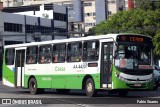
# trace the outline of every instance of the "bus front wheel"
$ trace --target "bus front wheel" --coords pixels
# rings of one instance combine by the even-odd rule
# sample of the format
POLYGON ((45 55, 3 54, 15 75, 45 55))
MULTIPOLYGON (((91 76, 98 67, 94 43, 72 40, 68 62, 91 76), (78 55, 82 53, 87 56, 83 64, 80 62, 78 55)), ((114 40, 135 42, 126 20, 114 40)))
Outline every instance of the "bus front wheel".
POLYGON ((88 78, 86 82, 85 88, 87 96, 92 97, 96 95, 96 92, 94 82, 92 78, 88 78))
POLYGON ((37 86, 37 82, 35 78, 31 78, 29 81, 29 89, 31 94, 34 95, 38 93, 43 93, 45 91, 42 89, 38 89, 37 86))

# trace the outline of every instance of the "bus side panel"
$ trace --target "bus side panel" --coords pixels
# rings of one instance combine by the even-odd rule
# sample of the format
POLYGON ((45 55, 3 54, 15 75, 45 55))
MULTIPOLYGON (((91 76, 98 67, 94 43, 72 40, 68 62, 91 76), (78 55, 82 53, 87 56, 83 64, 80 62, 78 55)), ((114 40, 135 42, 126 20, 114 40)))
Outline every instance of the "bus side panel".
POLYGON ((82 83, 84 75, 69 75, 71 76, 66 76, 66 88, 71 89, 82 89, 82 83))
POLYGON ((100 89, 100 74, 98 74, 93 76, 92 76, 94 80, 95 84, 95 89, 100 89))
POLYGON ((52 80, 52 88, 63 89, 65 89, 65 81, 66 83, 65 77, 67 76, 63 75, 53 75, 52 80))
MULTIPOLYGON (((56 88, 54 89, 58 88, 63 89, 61 88, 66 89, 82 89, 83 80, 86 75, 87 74, 80 74, 76 75, 78 74, 74 74, 72 75, 54 75, 52 79, 52 88, 56 88)), ((91 75, 95 83, 95 88, 98 89, 100 88, 100 78, 99 74, 93 74, 91 75)))
POLYGON ((52 76, 50 75, 36 75, 35 77, 37 81, 38 87, 39 88, 51 88, 52 78, 52 76))
POLYGON ((28 84, 29 78, 31 76, 25 75, 24 76, 24 88, 28 88, 28 84))
MULTIPOLYGON (((80 74, 82 75, 77 74, 79 75, 75 75, 67 76, 65 77, 66 83, 66 88, 69 89, 82 89, 83 80, 86 75, 87 74, 80 74)), ((100 74, 91 74, 91 76, 93 79, 95 84, 95 88, 98 89, 100 88, 100 77, 99 79, 100 75, 99 77, 100 74)))
POLYGON ((14 74, 14 67, 10 67, 13 69, 10 69, 5 63, 5 61, 3 61, 3 69, 2 73, 3 77, 3 84, 9 86, 14 87, 14 82, 15 80, 14 77, 15 79, 14 74))
MULTIPOLYGON (((46 75, 33 75, 35 78, 37 82, 37 83, 38 86, 36 87, 41 88, 51 88, 52 78, 52 76, 46 75)), ((31 75, 25 75, 25 79, 24 86, 26 88, 28 88, 28 84, 30 76, 31 75)))
MULTIPOLYGON (((82 89, 83 80, 86 75, 87 74, 74 74, 70 75, 34 75, 35 79, 36 78, 38 86, 38 88, 47 88, 62 89, 82 89)), ((91 74, 91 76, 93 79, 95 83, 95 88, 98 89, 100 88, 100 77, 99 75, 101 74, 91 74)), ((26 88, 28 88, 28 83, 30 76, 31 75, 25 75, 25 79, 24 86, 26 88)))

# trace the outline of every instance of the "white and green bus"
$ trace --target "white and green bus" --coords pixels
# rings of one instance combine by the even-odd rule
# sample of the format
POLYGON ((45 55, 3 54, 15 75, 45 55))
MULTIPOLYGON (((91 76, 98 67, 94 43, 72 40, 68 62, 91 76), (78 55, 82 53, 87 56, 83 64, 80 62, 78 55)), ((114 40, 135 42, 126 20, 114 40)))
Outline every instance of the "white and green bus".
POLYGON ((94 96, 98 90, 110 90, 118 92, 119 95, 127 95, 128 91, 133 90, 149 90, 153 89, 153 61, 152 38, 144 35, 136 34, 106 34, 108 35, 92 36, 77 38, 72 38, 60 40, 56 40, 39 42, 25 43, 26 44, 9 45, 4 47, 3 70, 3 84, 9 86, 19 88, 28 88, 31 94, 34 94, 42 92, 46 89, 56 89, 57 92, 62 93, 68 93, 72 89, 84 89, 88 97, 94 96))

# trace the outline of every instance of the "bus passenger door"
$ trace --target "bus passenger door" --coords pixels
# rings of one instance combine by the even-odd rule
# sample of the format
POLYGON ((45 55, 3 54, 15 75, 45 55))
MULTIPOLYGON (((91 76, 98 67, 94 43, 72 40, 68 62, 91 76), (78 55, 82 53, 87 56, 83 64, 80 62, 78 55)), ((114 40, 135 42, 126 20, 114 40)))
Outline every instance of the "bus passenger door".
POLYGON ((16 50, 15 65, 15 86, 18 87, 23 87, 24 85, 24 68, 25 54, 25 49, 20 49, 22 50, 16 50))
POLYGON ((111 67, 112 63, 113 51, 113 43, 108 42, 110 43, 104 42, 106 43, 102 43, 102 47, 101 50, 102 48, 101 55, 101 69, 100 73, 101 77, 101 87, 104 88, 112 88, 112 76, 111 67))

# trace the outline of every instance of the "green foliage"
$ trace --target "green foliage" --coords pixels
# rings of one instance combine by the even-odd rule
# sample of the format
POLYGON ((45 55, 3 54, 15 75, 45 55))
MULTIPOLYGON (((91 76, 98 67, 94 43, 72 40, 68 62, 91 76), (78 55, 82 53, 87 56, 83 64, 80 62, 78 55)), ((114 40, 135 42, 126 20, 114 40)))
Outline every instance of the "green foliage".
POLYGON ((100 34, 115 33, 133 33, 144 34, 152 36, 154 36, 157 29, 154 29, 160 27, 160 24, 158 23, 160 20, 160 13, 157 11, 147 10, 149 11, 144 11, 140 9, 135 9, 137 10, 122 11, 121 13, 121 11, 116 14, 115 14, 112 16, 106 21, 104 21, 97 25, 95 29, 96 34, 100 34))
POLYGON ((134 0, 135 2, 135 7, 143 10, 155 10, 160 9, 160 1, 158 0, 134 0))
POLYGON ((160 56, 160 31, 159 29, 156 33, 156 35, 154 37, 154 44, 155 48, 154 51, 156 55, 160 56))
POLYGON ((88 33, 86 34, 85 35, 85 36, 94 35, 95 35, 95 27, 91 27, 93 28, 89 29, 88 33))
MULTIPOLYGON (((102 34, 115 33, 131 33, 142 34, 154 37, 155 38, 157 34, 157 31, 160 30, 160 12, 159 12, 160 10, 147 10, 147 11, 140 9, 136 9, 134 10, 120 11, 112 16, 107 20, 102 22, 92 29, 91 28, 92 34, 92 35, 94 34, 98 35, 102 34)), ((159 46, 154 46, 156 47, 154 52, 157 54, 159 54, 160 53, 160 49, 159 46)), ((158 44, 160 41, 155 41, 155 44, 158 44)))
POLYGON ((154 50, 155 54, 160 56, 160 1, 142 0, 135 0, 135 4, 136 8, 132 10, 120 11, 110 17, 106 20, 98 24, 94 28, 90 29, 91 33, 88 33, 92 35, 94 34, 99 35, 99 34, 118 33, 132 33, 148 35, 153 37, 154 39, 154 44, 155 48, 154 50))

